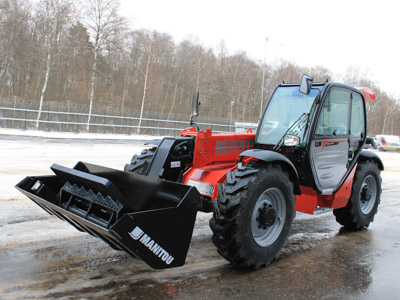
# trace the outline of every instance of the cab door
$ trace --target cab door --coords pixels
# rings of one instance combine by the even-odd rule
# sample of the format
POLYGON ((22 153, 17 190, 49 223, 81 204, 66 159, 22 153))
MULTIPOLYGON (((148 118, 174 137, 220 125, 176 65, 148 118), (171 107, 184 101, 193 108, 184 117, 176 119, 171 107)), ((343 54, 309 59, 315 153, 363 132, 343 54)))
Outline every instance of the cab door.
POLYGON ((311 167, 313 174, 315 183, 320 192, 327 195, 332 194, 341 182, 348 170, 349 166, 350 134, 350 119, 352 91, 346 88, 331 86, 321 103, 322 107, 319 110, 319 115, 317 119, 311 139, 310 156, 311 167))

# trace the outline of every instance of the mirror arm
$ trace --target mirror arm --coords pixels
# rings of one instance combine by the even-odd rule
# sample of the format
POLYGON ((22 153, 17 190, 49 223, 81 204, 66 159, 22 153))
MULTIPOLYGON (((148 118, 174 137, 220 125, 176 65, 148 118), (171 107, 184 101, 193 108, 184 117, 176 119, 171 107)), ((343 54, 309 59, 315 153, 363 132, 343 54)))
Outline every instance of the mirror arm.
POLYGON ((192 126, 197 131, 199 131, 200 130, 198 124, 193 121, 193 118, 198 116, 199 108, 200 104, 201 104, 199 100, 199 91, 195 91, 193 95, 192 104, 192 112, 190 120, 190 126, 192 126))
POLYGON ((199 131, 200 130, 198 124, 195 122, 193 122, 193 116, 191 116, 190 123, 190 127, 191 125, 194 129, 195 128, 196 131, 199 131))

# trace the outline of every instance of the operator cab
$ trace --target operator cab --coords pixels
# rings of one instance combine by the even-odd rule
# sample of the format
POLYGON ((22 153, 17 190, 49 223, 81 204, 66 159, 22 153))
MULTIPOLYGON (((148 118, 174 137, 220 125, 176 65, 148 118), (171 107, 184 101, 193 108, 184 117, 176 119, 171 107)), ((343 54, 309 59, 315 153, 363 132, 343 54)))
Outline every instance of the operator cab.
MULTIPOLYGON (((256 140, 259 144, 275 146, 282 139, 289 129, 295 127, 294 125, 300 118, 306 114, 309 114, 317 96, 320 92, 321 86, 311 90, 310 94, 306 95, 299 92, 299 85, 280 85, 275 91, 269 101, 261 122, 260 132, 258 132, 256 140)), ((300 132, 296 132, 300 143, 304 140, 305 128, 302 127, 300 132)))
POLYGON ((366 110, 364 96, 359 90, 346 85, 332 82, 322 83, 314 83, 311 77, 304 75, 301 84, 280 84, 271 95, 258 128, 255 141, 255 148, 279 152, 288 158, 295 166, 298 172, 301 185, 312 187, 320 193, 329 195, 336 192, 354 165, 358 156, 364 145, 366 138, 366 110))

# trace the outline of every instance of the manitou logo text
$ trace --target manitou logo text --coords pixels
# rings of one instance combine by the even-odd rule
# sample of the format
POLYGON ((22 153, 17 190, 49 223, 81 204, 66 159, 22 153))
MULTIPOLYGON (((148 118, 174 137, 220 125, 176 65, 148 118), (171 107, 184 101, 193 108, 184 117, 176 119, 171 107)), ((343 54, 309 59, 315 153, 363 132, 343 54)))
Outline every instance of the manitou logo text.
POLYGON ((174 260, 174 257, 172 256, 146 234, 143 231, 140 227, 136 226, 129 234, 134 240, 138 240, 146 247, 168 265, 174 260))
POLYGON ((254 142, 254 140, 249 140, 245 139, 247 140, 230 140, 216 141, 215 156, 224 155, 235 154, 240 153, 248 149, 249 149, 253 148, 254 142))

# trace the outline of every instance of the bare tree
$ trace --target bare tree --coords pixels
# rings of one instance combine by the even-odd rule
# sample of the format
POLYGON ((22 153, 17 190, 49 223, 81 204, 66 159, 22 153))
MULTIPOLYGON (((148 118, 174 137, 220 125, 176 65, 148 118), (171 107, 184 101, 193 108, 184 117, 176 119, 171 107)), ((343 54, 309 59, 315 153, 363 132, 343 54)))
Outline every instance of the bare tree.
POLYGON ((147 55, 144 69, 140 68, 139 64, 138 66, 137 66, 144 76, 143 87, 142 101, 141 104, 140 114, 138 126, 138 134, 140 134, 140 131, 143 114, 147 91, 148 85, 148 80, 150 69, 150 64, 152 56, 152 45, 151 41, 149 41, 147 49, 147 55))
POLYGON ((37 13, 36 17, 41 26, 42 41, 45 45, 45 52, 47 52, 46 59, 46 68, 40 96, 38 114, 37 116, 36 127, 39 127, 39 124, 45 95, 47 90, 53 53, 58 46, 61 33, 62 33, 66 26, 71 25, 72 2, 61 0, 41 0, 38 5, 37 13))
POLYGON ((306 70, 306 74, 307 74, 313 77, 315 83, 316 82, 323 82, 328 81, 333 77, 331 71, 330 71, 324 67, 319 65, 315 66, 306 70))
POLYGON ((27 61, 28 56, 25 51, 29 51, 30 47, 31 25, 31 20, 30 5, 20 0, 0 0, 0 96, 19 96, 23 94, 23 89, 25 81, 27 67, 28 65, 27 61))
MULTIPOLYGON (((190 99, 194 89, 201 90, 202 107, 201 118, 223 122, 232 116, 233 120, 257 121, 259 117, 262 73, 262 62, 251 60, 244 51, 230 55, 222 41, 215 51, 202 46, 200 40, 190 37, 176 45, 169 34, 140 29, 130 32, 129 38, 125 38, 126 21, 118 15, 119 1, 112 0, 0 0, 0 100, 14 97, 35 98, 40 109, 35 125, 39 124, 45 100, 67 100, 75 104, 88 104, 87 130, 94 121, 93 112, 96 106, 109 106, 123 111, 130 108, 136 110, 139 117, 139 132, 143 134, 146 115, 160 116, 166 119, 185 118, 190 110, 190 99), (84 15, 79 18, 75 11, 67 10, 73 1, 82 1, 84 15)), ((379 89, 379 85, 371 79, 371 74, 353 67, 340 80, 355 86, 367 86, 375 90, 377 100, 367 103, 369 133, 387 133, 400 134, 399 104, 394 97, 379 89)), ((282 60, 266 66, 264 95, 266 99, 275 86, 282 82, 298 82, 303 73, 312 75, 317 82, 333 77, 330 71, 322 66, 307 68, 282 60)))
POLYGON ((61 83, 60 91, 62 99, 67 99, 74 102, 87 102, 89 91, 90 73, 86 70, 91 70, 92 46, 89 40, 89 36, 86 28, 79 21, 69 29, 65 42, 66 46, 57 71, 58 71, 59 82, 61 83))
POLYGON ((88 29, 93 45, 93 63, 91 75, 90 94, 89 108, 87 124, 87 131, 89 129, 95 95, 95 87, 97 76, 97 68, 99 55, 108 41, 116 36, 120 29, 126 25, 125 19, 118 14, 119 1, 115 0, 88 0, 88 4, 86 9, 85 16, 83 23, 88 29))
POLYGON ((139 119, 137 132, 140 133, 142 125, 143 117, 145 110, 145 106, 150 105, 154 111, 160 110, 163 111, 164 103, 159 103, 166 100, 165 96, 169 89, 168 85, 171 81, 173 70, 170 69, 173 60, 172 53, 174 49, 174 45, 171 36, 167 34, 161 34, 155 31, 141 30, 132 33, 132 42, 130 46, 129 65, 130 73, 128 76, 128 82, 134 81, 136 87, 136 91, 134 98, 142 100, 134 106, 139 107, 139 119))

